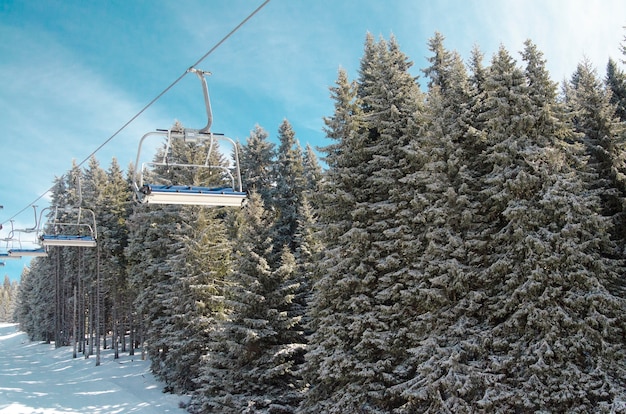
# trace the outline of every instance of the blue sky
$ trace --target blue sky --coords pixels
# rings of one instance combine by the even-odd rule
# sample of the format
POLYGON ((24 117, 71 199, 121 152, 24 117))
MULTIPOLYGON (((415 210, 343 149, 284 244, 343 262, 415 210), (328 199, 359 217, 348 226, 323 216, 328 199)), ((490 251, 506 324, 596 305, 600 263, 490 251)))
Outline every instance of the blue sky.
MULTIPOLYGON (((5 223, 0 237, 7 237, 8 220, 14 218, 17 228, 33 226, 32 209, 28 206, 51 186, 54 177, 64 174, 75 160, 80 163, 261 4, 264 0, 124 0, 96 1, 72 0, 0 1, 0 145, 0 206, 0 223, 5 223)), ((328 88, 334 84, 340 66, 355 79, 367 32, 388 38, 392 33, 414 64, 413 73, 417 76, 426 65, 427 41, 437 30, 445 36, 447 48, 456 50, 466 59, 475 43, 486 55, 486 64, 502 44, 517 58, 525 39, 531 38, 544 54, 555 82, 569 77, 583 57, 589 60, 603 77, 608 58, 622 59, 619 48, 626 34, 626 1, 617 0, 446 0, 434 2, 423 0, 271 0, 261 11, 197 67, 214 73, 209 79, 214 117, 212 130, 244 141, 256 124, 266 129, 273 140, 282 119, 289 119, 302 145, 326 146, 322 118, 333 113, 328 88)), ((190 73, 95 155, 105 169, 115 156, 124 168, 135 158, 140 137, 146 132, 171 126, 176 119, 188 127, 201 128, 207 123, 198 78, 190 73)), ((0 271, 17 281, 26 261, 9 261, 0 271)), ((36 203, 40 209, 48 205, 45 196, 36 203)))

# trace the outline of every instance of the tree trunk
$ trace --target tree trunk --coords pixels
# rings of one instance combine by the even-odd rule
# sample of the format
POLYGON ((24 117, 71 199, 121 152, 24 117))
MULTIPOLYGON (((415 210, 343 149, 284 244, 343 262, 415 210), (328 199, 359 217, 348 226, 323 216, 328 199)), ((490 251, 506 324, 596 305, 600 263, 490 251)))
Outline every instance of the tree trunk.
POLYGON ((78 341, 77 334, 77 298, 78 300, 77 291, 77 287, 78 286, 74 285, 74 292, 73 315, 73 358, 77 358, 77 345, 78 341))
POLYGON ((85 344, 86 336, 86 316, 85 301, 84 282, 81 278, 79 281, 79 293, 78 295, 80 299, 79 306, 79 336, 80 340, 79 345, 79 352, 82 352, 84 356, 86 353, 86 342, 85 344))
POLYGON ((114 350, 114 359, 119 359, 118 338, 119 330, 118 332, 119 327, 118 320, 118 313, 117 309, 118 305, 118 300, 117 295, 114 295, 112 314, 112 346, 114 350))
POLYGON ((93 309, 94 311, 95 304, 93 300, 94 296, 93 291, 93 287, 89 296, 89 318, 88 316, 89 324, 88 328, 89 336, 89 351, 85 355, 85 359, 89 358, 89 356, 93 355, 94 331, 94 314, 93 309))
POLYGON ((59 249, 55 249, 56 256, 55 269, 55 315, 54 332, 54 336, 55 348, 59 348, 61 341, 61 308, 60 269, 60 253, 59 249))
POLYGON ((146 359, 146 346, 145 341, 143 317, 142 317, 140 321, 140 336, 141 356, 141 360, 145 361, 146 359))
POLYGON ((101 291, 100 282, 100 246, 98 243, 97 247, 96 270, 96 366, 100 366, 100 328, 101 330, 100 321, 101 316, 100 313, 100 302, 101 300, 100 295, 101 291))
POLYGON ((133 314, 132 309, 129 309, 129 342, 130 346, 129 353, 130 356, 134 356, 135 342, 135 330, 133 314))

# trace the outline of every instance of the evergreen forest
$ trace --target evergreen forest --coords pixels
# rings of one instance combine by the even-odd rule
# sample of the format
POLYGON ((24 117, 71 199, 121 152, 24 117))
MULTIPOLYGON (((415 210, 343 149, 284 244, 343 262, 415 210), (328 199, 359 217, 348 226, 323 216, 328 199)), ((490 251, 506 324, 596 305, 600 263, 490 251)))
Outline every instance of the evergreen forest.
MULTIPOLYGON (((626 54, 609 62, 603 75, 583 59, 566 81, 552 81, 542 52, 529 40, 517 55, 502 47, 488 60, 477 46, 465 62, 456 51, 446 49, 442 33, 428 39, 428 65, 417 78, 397 39, 368 36, 355 80, 342 68, 329 92, 335 109, 324 120, 328 145, 322 148, 303 147, 289 120, 283 120, 273 141, 265 128, 256 125, 239 149, 248 202, 242 209, 136 204, 130 182, 136 165, 124 171, 115 159, 104 169, 95 157, 84 167, 73 166, 64 176, 55 178, 51 204, 58 207, 81 205, 95 212, 99 239, 96 248, 51 247, 47 258, 34 258, 20 281, 14 316, 31 339, 72 347, 75 356, 99 358, 99 344, 120 353, 141 353, 168 391, 192 396, 186 408, 193 413, 519 413, 523 412, 626 413, 626 73, 622 70, 626 54)), ((202 143, 176 142, 177 163, 197 164, 207 152, 202 143)), ((162 174, 186 174, 189 181, 205 179, 192 171, 170 170, 162 174)), ((228 153, 217 161, 228 164, 228 153)))
POLYGON ((4 279, 3 284, 0 288, 0 322, 14 322, 15 307, 19 287, 18 283, 9 279, 8 275, 5 275, 4 279))

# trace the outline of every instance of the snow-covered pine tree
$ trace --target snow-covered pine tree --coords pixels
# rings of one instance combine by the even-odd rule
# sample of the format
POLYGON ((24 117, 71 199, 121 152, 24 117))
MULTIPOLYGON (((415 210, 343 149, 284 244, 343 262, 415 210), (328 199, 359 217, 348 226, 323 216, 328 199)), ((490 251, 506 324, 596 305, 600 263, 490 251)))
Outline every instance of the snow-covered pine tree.
POLYGON ((138 205, 128 221, 129 233, 129 243, 125 250, 126 255, 129 266, 129 280, 133 289, 137 294, 135 301, 136 310, 140 319, 144 348, 151 360, 153 371, 160 376, 162 367, 160 362, 165 358, 169 344, 162 342, 161 332, 167 324, 165 313, 164 295, 171 294, 171 264, 166 258, 173 256, 181 246, 177 235, 182 233, 183 227, 180 222, 180 206, 152 206, 138 205))
MULTIPOLYGON (((609 257, 623 257, 626 240, 626 212, 624 208, 624 198, 626 194, 626 128, 616 115, 616 106, 611 102, 612 92, 606 89, 589 62, 583 61, 578 66, 566 91, 566 102, 573 116, 575 130, 582 135, 582 139, 589 157, 584 170, 589 173, 589 181, 592 189, 601 199, 602 215, 611 218, 612 224, 608 230, 615 244, 612 249, 607 245, 604 254, 609 257)), ((626 279, 621 275, 611 283, 614 292, 623 296, 626 292, 626 279)))
MULTIPOLYGON (((34 293, 34 278, 30 277, 32 268, 26 267, 22 271, 18 287, 16 297, 16 307, 14 313, 15 320, 19 325, 20 330, 24 332, 32 339, 34 331, 34 323, 35 315, 33 311, 34 304, 31 299, 31 298, 34 293)), ((33 258, 31 262, 31 267, 33 266, 37 258, 33 258)))
POLYGON ((313 197, 313 195, 319 193, 321 182, 323 175, 323 170, 319 163, 318 157, 313 148, 310 144, 307 144, 303 155, 303 164, 305 183, 304 188, 308 198, 308 202, 316 209, 319 201, 313 197))
POLYGON ((18 295, 18 302, 16 312, 17 321, 21 330, 27 333, 28 337, 32 340, 45 341, 49 343, 54 335, 54 321, 53 317, 54 297, 50 294, 54 292, 49 289, 42 290, 42 286, 49 286, 51 274, 48 269, 43 268, 49 263, 40 257, 31 259, 30 267, 23 270, 20 281, 18 295), (42 305, 48 306, 42 313, 42 305), (48 279, 44 280, 47 275, 48 279))
POLYGON ((302 204, 300 208, 300 218, 298 223, 298 227, 294 236, 297 247, 295 254, 294 254, 298 268, 299 288, 296 292, 293 303, 293 313, 302 316, 301 329, 311 333, 311 326, 308 309, 310 303, 312 298, 313 286, 315 282, 319 279, 319 269, 317 265, 318 260, 322 257, 322 253, 324 246, 320 238, 319 228, 315 210, 308 201, 308 196, 305 194, 302 199, 302 204))
MULTIPOLYGON (((75 185, 76 189, 81 192, 80 197, 82 201, 81 207, 91 209, 96 214, 96 226, 98 226, 98 244, 96 248, 76 248, 76 252, 79 256, 76 265, 76 274, 80 276, 75 282, 78 292, 81 296, 86 292, 89 297, 87 309, 93 321, 93 330, 97 339, 102 334, 102 346, 106 348, 109 344, 107 337, 108 332, 113 332, 111 345, 115 348, 117 358, 117 334, 116 283, 120 269, 112 263, 109 248, 111 237, 107 229, 112 225, 119 225, 119 223, 111 224, 107 216, 110 211, 115 211, 116 205, 107 203, 113 201, 106 195, 112 185, 106 172, 95 157, 91 157, 80 182, 75 185)), ((79 326, 84 326, 85 321, 81 320, 79 326)), ((123 186, 123 190, 127 188, 125 183, 120 182, 123 186)), ((83 213, 85 218, 89 217, 87 213, 83 213)), ((83 312, 79 312, 79 316, 84 316, 83 312)))
MULTIPOLYGON (((225 283, 225 319, 219 328, 211 334, 207 344, 208 350, 201 363, 200 374, 196 381, 199 387, 194 393, 188 409, 192 412, 203 413, 213 412, 217 413, 238 412, 237 408, 247 405, 247 400, 236 394, 247 391, 240 387, 241 379, 239 368, 242 364, 241 360, 245 357, 242 345, 237 342, 240 338, 231 324, 235 305, 231 301, 231 291, 249 289, 253 287, 257 278, 261 275, 267 276, 270 272, 269 266, 265 257, 271 252, 271 242, 268 232, 268 221, 261 196, 253 190, 249 195, 249 200, 242 214, 238 240, 233 247, 235 248, 233 270, 238 276, 230 276, 225 283), (236 286, 228 286, 233 282, 236 286)), ((247 303, 252 304, 251 295, 247 303)))
POLYGON ((22 271, 20 277, 20 281, 16 295, 16 307, 14 313, 15 320, 19 325, 20 330, 27 333, 29 338, 33 328, 33 316, 29 299, 30 296, 34 287, 33 283, 33 279, 29 279, 30 272, 30 268, 26 267, 22 271))
POLYGON ((426 108, 423 115, 424 123, 423 132, 406 147, 410 173, 402 180, 414 189, 404 198, 408 204, 405 215, 412 216, 410 238, 405 249, 410 255, 415 278, 413 315, 409 316, 412 334, 411 341, 406 345, 410 350, 406 365, 414 374, 409 380, 395 387, 408 401, 398 412, 456 412, 460 408, 454 402, 463 391, 456 389, 473 373, 472 363, 465 358, 466 348, 474 341, 470 333, 478 328, 475 320, 467 317, 467 309, 475 306, 478 299, 473 290, 474 273, 472 267, 471 240, 476 230, 475 216, 478 206, 475 200, 475 175, 470 167, 475 150, 467 138, 469 116, 467 108, 471 101, 470 83, 460 56, 455 52, 447 51, 443 45, 443 36, 436 34, 428 44, 433 55, 429 60, 432 66, 424 70, 430 77, 426 108))
MULTIPOLYGON (((217 236, 224 230, 219 223, 212 223, 225 215, 220 209, 215 209, 201 227, 198 221, 199 208, 194 206, 142 205, 135 207, 135 212, 129 221, 130 235, 126 253, 130 266, 129 277, 137 296, 135 301, 144 323, 144 336, 153 372, 176 391, 192 389, 195 369, 189 371, 204 352, 204 324, 195 324, 202 316, 197 307, 198 297, 191 287, 202 273, 209 271, 218 273, 223 264, 216 260, 209 269, 190 269, 187 263, 198 249, 196 238, 204 239, 203 231, 215 230, 217 236), (184 320, 185 312, 190 312, 193 321, 184 320), (190 355, 182 356, 188 350, 190 355), (184 376, 191 373, 189 379, 184 376)), ((214 169, 201 169, 185 167, 158 168, 154 173, 156 178, 174 183, 215 186, 223 184, 224 176, 214 169)), ((168 156, 173 164, 200 165, 205 163, 210 143, 173 141, 168 156)), ((225 157, 214 144, 209 165, 226 165, 225 157)), ((206 252, 214 245, 205 245, 200 250, 206 252)), ((224 241, 218 236, 214 242, 220 246, 224 241)), ((203 265, 212 257, 208 255, 204 259, 203 265)), ((216 249, 223 253, 224 245, 216 249)))
POLYGON ((315 286, 311 316, 313 329, 307 361, 307 379, 312 385, 302 408, 304 412, 390 412, 405 404, 405 399, 393 387, 407 380, 409 373, 404 363, 408 356, 406 346, 409 336, 407 315, 414 301, 414 278, 403 250, 408 234, 407 217, 401 215, 400 195, 409 189, 399 182, 407 173, 405 148, 418 132, 418 118, 422 97, 415 79, 408 71, 411 65, 395 40, 377 42, 368 34, 359 73, 356 99, 346 78, 341 75, 333 92, 335 100, 335 116, 326 120, 331 136, 339 141, 327 149, 329 169, 327 179, 337 189, 330 189, 329 204, 323 203, 320 213, 322 225, 330 224, 324 233, 327 252, 320 264, 324 271, 315 286))
POLYGON ((319 209, 321 199, 320 195, 323 177, 323 170, 319 164, 317 156, 310 145, 307 145, 304 158, 305 189, 302 194, 298 208, 298 218, 296 231, 293 237, 296 248, 294 253, 298 267, 300 288, 293 303, 298 308, 293 310, 305 317, 312 292, 313 282, 317 279, 315 262, 320 258, 320 254, 323 249, 318 230, 317 213, 319 209))
POLYGON ((12 297, 11 284, 10 280, 7 275, 5 275, 4 282, 2 286, 0 286, 0 322, 11 322, 11 318, 13 307, 12 303, 13 303, 12 297))
MULTIPOLYGON (((332 320, 334 301, 332 296, 339 293, 334 282, 340 278, 336 274, 334 278, 321 276, 336 267, 344 254, 339 238, 352 227, 351 213, 356 205, 352 192, 355 185, 354 178, 349 172, 358 165, 358 153, 361 149, 356 136, 360 107, 357 103, 356 84, 349 81, 346 71, 340 67, 335 85, 330 88, 331 96, 334 101, 334 115, 325 119, 326 135, 335 142, 321 149, 325 154, 324 160, 329 167, 325 172, 319 195, 321 208, 319 221, 320 237, 326 241, 324 254, 314 263, 314 271, 319 272, 320 278, 315 281, 315 293, 307 313, 309 329, 314 332, 329 328, 325 333, 319 332, 315 341, 322 341, 326 335, 336 335, 342 329, 334 324, 328 327, 326 323, 332 320), (318 292, 329 292, 323 298, 318 292)), ((322 365, 330 352, 324 347, 313 344, 313 347, 308 349, 305 366, 305 379, 313 385, 307 390, 303 413, 310 407, 309 412, 315 411, 330 392, 333 385, 330 381, 320 384, 318 378, 322 365)), ((341 362, 334 358, 335 363, 341 362)))
POLYGON ((271 199, 270 194, 275 183, 273 177, 272 170, 275 154, 275 144, 268 140, 269 135, 267 131, 257 124, 250 134, 246 141, 246 145, 241 148, 240 161, 241 165, 242 179, 247 191, 254 191, 261 195, 265 204, 268 205, 271 199))
MULTIPOLYGON (((78 281, 80 258, 80 249, 72 247, 53 247, 49 249, 48 257, 54 269, 55 282, 54 286, 55 294, 55 346, 59 347, 69 345, 73 331, 74 322, 72 309, 74 302, 73 287, 77 285, 78 281)), ((65 181, 63 186, 55 186, 54 191, 61 190, 53 198, 52 208, 48 214, 47 232, 62 234, 75 234, 79 229, 75 226, 57 224, 55 229, 51 228, 52 216, 56 217, 57 222, 64 223, 77 223, 78 217, 78 207, 82 206, 81 185, 83 178, 83 172, 74 161, 72 167, 61 179, 65 181)))
MULTIPOLYGON (((320 226, 324 239, 335 239, 349 230, 352 226, 351 213, 356 205, 352 192, 353 188, 358 186, 353 177, 346 174, 352 169, 358 166, 362 158, 359 154, 362 149, 358 135, 361 109, 356 94, 356 83, 349 81, 346 71, 340 67, 336 85, 330 88, 332 98, 335 102, 333 116, 324 119, 326 136, 335 142, 321 149, 325 155, 323 159, 329 167, 325 172, 317 195, 320 199, 319 205, 326 207, 319 210, 321 221, 320 226)), ((327 253, 333 252, 338 254, 338 244, 334 242, 332 247, 328 246, 327 253)))
MULTIPOLYGON (((325 174, 321 193, 320 232, 326 248, 316 267, 319 271, 320 279, 315 281, 313 298, 309 310, 309 326, 313 333, 306 356, 305 371, 305 378, 310 385, 301 408, 301 412, 326 412, 327 408, 333 405, 325 403, 343 376, 340 366, 344 359, 344 351, 345 326, 340 323, 345 321, 342 314, 338 319, 335 315, 342 305, 341 300, 346 288, 336 283, 341 280, 338 266, 344 261, 345 253, 340 238, 352 228, 352 212, 356 206, 356 198, 352 192, 361 187, 363 178, 355 175, 353 171, 362 164, 364 158, 359 126, 362 121, 361 106, 356 93, 356 83, 349 80, 346 71, 340 67, 335 85, 330 88, 331 97, 334 101, 334 114, 324 119, 326 126, 326 135, 336 142, 321 149, 325 154, 324 160, 329 167, 325 174), (334 350, 337 344, 339 348, 334 350)), ((368 38, 367 54, 373 47, 373 39, 368 38)))
POLYGON ((97 276, 95 266, 100 262, 100 272, 101 292, 104 296, 102 303, 109 309, 102 309, 110 324, 106 329, 113 333, 112 340, 116 359, 119 355, 119 343, 124 351, 126 346, 125 331, 132 328, 129 325, 129 317, 131 310, 127 276, 126 260, 124 250, 128 243, 128 232, 126 221, 130 214, 132 198, 131 190, 115 157, 107 171, 102 170, 97 163, 90 162, 85 181, 85 205, 95 211, 98 230, 98 250, 91 251, 85 251, 85 260, 90 261, 92 270, 88 282, 95 286, 97 276), (99 261, 95 255, 100 254, 99 261))
POLYGON ((471 51, 470 61, 469 63, 470 75, 469 79, 472 92, 471 96, 478 98, 482 92, 488 69, 484 65, 484 55, 483 53, 478 45, 474 45, 471 51))
POLYGON ((295 368, 304 351, 303 333, 297 329, 300 317, 291 312, 291 302, 298 286, 294 283, 295 261, 292 254, 286 249, 279 267, 272 271, 267 259, 272 250, 270 219, 265 211, 260 195, 252 191, 247 207, 243 213, 242 227, 235 248, 233 272, 229 279, 225 306, 231 310, 221 330, 212 335, 210 348, 203 362, 202 374, 197 380, 200 385, 190 405, 191 412, 239 413, 244 412, 293 412, 301 398, 302 385, 295 368))
MULTIPOLYGON (((53 249, 47 257, 37 257, 32 260, 28 280, 32 287, 27 297, 28 305, 23 301, 19 306, 27 306, 31 313, 27 319, 32 319, 31 331, 27 331, 31 339, 44 341, 50 343, 59 337, 58 332, 58 311, 61 300, 59 296, 59 275, 61 259, 59 249, 53 249)), ((51 197, 52 204, 64 206, 66 201, 66 180, 62 177, 57 177, 54 181, 51 197)), ((41 219, 48 219, 48 216, 41 219)))
MULTIPOLYGON (((623 337, 623 301, 607 292, 602 283, 605 274, 620 271, 617 262, 603 259, 601 247, 607 240, 607 223, 599 214, 598 199, 590 194, 577 169, 581 164, 573 135, 556 100, 556 86, 550 81, 541 53, 528 41, 522 56, 526 63, 525 71, 520 70, 504 47, 494 56, 485 85, 482 116, 486 149, 480 160, 484 165, 480 198, 486 225, 482 234, 482 268, 476 274, 476 293, 481 299, 464 317, 478 320, 482 330, 471 330, 463 342, 463 357, 474 371, 467 377, 459 376, 456 390, 439 390, 436 403, 455 412, 471 412, 478 409, 493 412, 535 411, 540 410, 576 412, 610 411, 612 403, 623 397, 623 389, 617 384, 624 377, 623 348, 619 337, 623 337)), ((455 359, 448 362, 454 366, 459 362, 455 359)))
POLYGON ((272 198, 269 206, 275 215, 272 238, 274 244, 273 256, 270 260, 270 266, 274 267, 274 264, 281 260, 283 248, 286 247, 293 253, 296 249, 294 237, 298 220, 298 210, 305 187, 305 182, 302 152, 291 125, 285 118, 279 127, 278 136, 280 143, 277 152, 277 158, 274 164, 273 173, 273 178, 275 185, 271 193, 272 198))
MULTIPOLYGON (((172 292, 171 286, 173 282, 171 271, 172 263, 168 260, 183 246, 179 238, 190 229, 181 216, 182 206, 158 205, 135 205, 133 211, 127 222, 129 234, 125 254, 128 265, 128 276, 132 291, 136 294, 134 301, 140 325, 142 352, 142 357, 145 357, 146 352, 151 361, 151 367, 156 376, 163 377, 163 362, 167 357, 170 342, 161 333, 169 323, 166 307, 166 297, 180 292, 172 292)), ((181 178, 178 169, 156 171, 154 179, 175 181, 181 178)), ((187 171, 182 171, 184 183, 195 184, 187 171)), ((174 142, 175 150, 182 150, 182 145, 194 145, 174 142)), ((176 159, 171 162, 184 162, 184 159, 176 159)), ((155 159, 162 157, 162 153, 156 155, 155 159)))
POLYGON ((611 97, 610 101, 616 108, 616 114, 622 122, 626 122, 626 73, 618 67, 616 62, 611 58, 609 58, 606 71, 605 83, 607 87, 611 92, 611 97))
POLYGON ((227 275, 230 271, 231 249, 230 243, 227 239, 225 224, 221 217, 224 213, 216 209, 209 209, 193 207, 186 209, 185 216, 189 216, 190 226, 189 232, 180 236, 180 249, 169 258, 171 283, 169 287, 172 293, 162 296, 164 306, 159 340, 168 345, 167 353, 162 354, 160 376, 167 385, 167 389, 180 393, 192 391, 197 385, 196 380, 201 368, 200 360, 207 352, 211 332, 217 329, 226 312, 224 301, 224 291, 227 275))
POLYGON ((622 206, 618 198, 622 198, 626 184, 624 177, 626 170, 624 155, 625 142, 624 127, 615 113, 616 109, 615 105, 611 103, 611 92, 607 90, 588 61, 583 61, 578 66, 570 82, 570 86, 566 91, 566 101, 573 115, 574 125, 577 132, 583 134, 583 139, 590 157, 588 163, 591 172, 598 175, 597 182, 601 190, 606 215, 612 215, 622 206), (610 194, 617 189, 621 190, 619 194, 610 194))
POLYGON ((17 296, 18 282, 15 281, 11 282, 8 275, 5 275, 2 287, 0 287, 0 321, 10 323, 15 322, 15 312, 17 300, 17 296))

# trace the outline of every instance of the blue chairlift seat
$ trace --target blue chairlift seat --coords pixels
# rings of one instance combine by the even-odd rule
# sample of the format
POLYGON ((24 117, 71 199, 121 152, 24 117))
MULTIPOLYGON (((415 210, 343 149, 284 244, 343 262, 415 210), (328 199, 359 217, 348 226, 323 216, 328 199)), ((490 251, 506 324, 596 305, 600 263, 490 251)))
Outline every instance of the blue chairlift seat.
POLYGON ((226 206, 241 207, 246 198, 246 193, 242 191, 236 191, 232 188, 226 187, 210 187, 179 185, 160 185, 144 184, 140 190, 143 195, 142 200, 145 203, 160 204, 174 204, 214 206, 226 206))
POLYGON ((45 257, 48 255, 46 250, 42 247, 43 248, 28 249, 20 248, 10 249, 8 253, 10 256, 19 257, 25 256, 32 257, 45 257))
POLYGON ((93 236, 89 235, 81 236, 81 235, 45 234, 41 236, 41 241, 43 246, 65 246, 88 247, 96 247, 96 241, 93 236))

